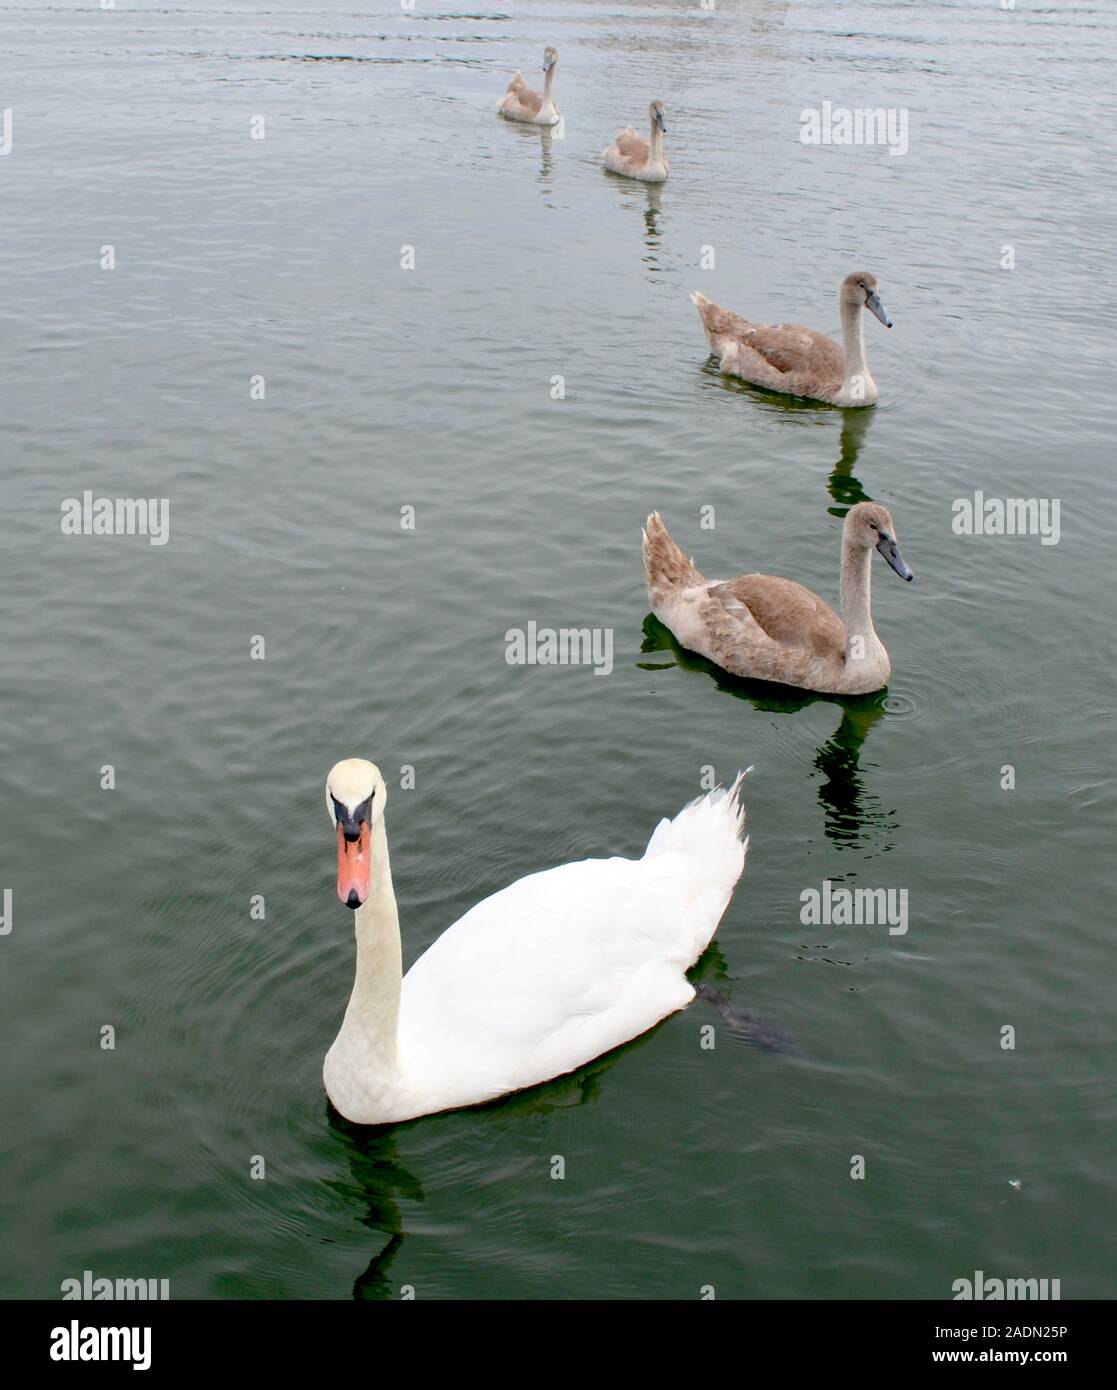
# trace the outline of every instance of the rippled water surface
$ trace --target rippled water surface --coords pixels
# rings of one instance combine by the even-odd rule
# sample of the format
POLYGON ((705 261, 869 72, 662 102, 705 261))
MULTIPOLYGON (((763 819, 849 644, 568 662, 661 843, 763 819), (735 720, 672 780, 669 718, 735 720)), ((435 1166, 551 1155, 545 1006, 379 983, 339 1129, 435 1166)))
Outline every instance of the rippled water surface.
POLYGON ((1116 1154, 1113 1070, 1114 605, 1114 4, 722 2, 714 12, 672 3, 388 4, 95 5, 75 2, 0 10, 0 107, 12 111, 12 148, 1 160, 4 477, 0 565, 3 875, 13 901, 0 949, 2 1294, 50 1296, 73 1274, 168 1277, 174 1297, 553 1296, 944 1297, 971 1272, 1061 1279, 1064 1298, 1113 1296, 1116 1154), (487 1108, 369 1133, 328 1111, 319 1071, 352 983, 352 920, 337 903, 322 783, 335 758, 372 756, 390 775, 389 831, 408 963, 475 900, 523 873, 591 853, 639 854, 654 823, 696 793, 704 766, 724 777, 749 764, 750 863, 699 976, 796 1039, 799 1056, 771 1056, 737 1043, 703 1005, 575 1076, 487 1108), (732 682, 674 644, 645 609, 638 529, 655 507, 707 573, 788 573, 836 602, 840 516, 862 496, 891 506, 915 584, 875 566, 875 615, 895 668, 885 695, 844 704, 732 682), (837 331, 837 282, 859 268, 873 270, 896 327, 865 330, 882 404, 859 414, 782 400, 724 378, 707 359, 691 289, 746 313, 837 331), (614 673, 507 665, 504 632, 531 622, 612 629, 614 673), (171 499, 171 541, 63 536, 59 506, 83 493, 171 499), (909 152, 800 144, 800 111, 823 103, 907 110, 909 152), (954 535, 952 505, 974 493, 1061 499, 1061 540, 954 535), (667 101, 672 178, 658 190, 604 175, 598 154, 655 96, 667 101), (800 894, 824 882, 908 891, 910 930, 800 923, 800 894), (500 122, 493 106, 515 68, 535 81, 544 42, 558 47, 563 136, 500 122))

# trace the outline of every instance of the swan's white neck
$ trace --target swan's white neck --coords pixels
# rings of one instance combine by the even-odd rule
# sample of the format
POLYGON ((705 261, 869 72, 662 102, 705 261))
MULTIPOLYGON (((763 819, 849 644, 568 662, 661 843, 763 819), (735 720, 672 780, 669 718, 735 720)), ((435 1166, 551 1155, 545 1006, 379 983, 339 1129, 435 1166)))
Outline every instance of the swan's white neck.
POLYGON ((878 394, 876 385, 869 372, 865 350, 863 309, 861 305, 847 301, 843 298, 841 302, 841 312, 844 364, 845 374, 840 393, 840 401, 844 404, 860 404, 875 402, 878 394))
POLYGON ((847 663, 852 671, 864 665, 874 669, 882 663, 888 664, 887 654, 874 628, 871 615, 871 584, 872 550, 862 545, 852 544, 843 537, 841 576, 841 604, 847 639, 847 663))
POLYGON ((339 1034, 328 1053, 324 1070, 327 1092, 344 1113, 355 1113, 353 1092, 359 1089, 361 1099, 374 1097, 395 1086, 399 1076, 397 1051, 399 1007, 402 977, 402 960, 397 908, 392 881, 384 818, 382 814, 372 827, 370 839, 370 891, 364 904, 355 912, 356 970, 353 989, 339 1034))

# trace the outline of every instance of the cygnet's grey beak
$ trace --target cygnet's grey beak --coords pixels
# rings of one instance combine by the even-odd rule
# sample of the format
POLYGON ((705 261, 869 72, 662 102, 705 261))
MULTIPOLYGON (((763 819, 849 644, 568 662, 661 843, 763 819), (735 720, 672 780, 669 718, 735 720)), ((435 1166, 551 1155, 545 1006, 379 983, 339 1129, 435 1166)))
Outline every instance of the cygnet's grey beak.
POLYGON ((866 305, 879 321, 887 328, 891 328, 893 324, 885 309, 879 296, 875 290, 867 293, 866 305))
POLYGON ((895 539, 886 533, 881 532, 876 548, 900 577, 909 582, 913 580, 914 575, 903 559, 895 539))

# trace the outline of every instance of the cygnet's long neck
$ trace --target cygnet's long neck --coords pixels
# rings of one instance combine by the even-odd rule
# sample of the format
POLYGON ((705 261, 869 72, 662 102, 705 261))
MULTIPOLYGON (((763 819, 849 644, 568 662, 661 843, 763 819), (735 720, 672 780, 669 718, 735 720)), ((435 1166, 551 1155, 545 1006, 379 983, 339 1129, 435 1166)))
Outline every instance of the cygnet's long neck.
POLYGON ((841 573, 841 604, 847 639, 847 661, 872 660, 883 650, 872 622, 871 611, 871 584, 872 550, 866 546, 853 543, 843 534, 841 573))
POLYGON ((546 72, 540 114, 553 114, 555 110, 553 98, 553 86, 558 63, 554 63, 546 72))
POLYGON ((854 399, 865 399, 868 394, 875 389, 867 364, 864 336, 863 309, 861 305, 847 300, 843 297, 841 301, 841 314, 845 378, 842 385, 842 397, 854 399))
POLYGON ((393 887, 384 818, 381 814, 372 827, 370 839, 370 891, 364 904, 355 912, 356 966, 354 985, 342 1026, 334 1047, 342 1053, 348 1068, 356 1068, 371 1081, 393 1076, 397 1069, 398 1022, 402 976, 401 951, 397 906, 393 887))
POLYGON ((649 165, 662 165, 664 159, 663 150, 663 131, 657 119, 653 116, 651 120, 651 125, 649 157, 648 161, 649 165))

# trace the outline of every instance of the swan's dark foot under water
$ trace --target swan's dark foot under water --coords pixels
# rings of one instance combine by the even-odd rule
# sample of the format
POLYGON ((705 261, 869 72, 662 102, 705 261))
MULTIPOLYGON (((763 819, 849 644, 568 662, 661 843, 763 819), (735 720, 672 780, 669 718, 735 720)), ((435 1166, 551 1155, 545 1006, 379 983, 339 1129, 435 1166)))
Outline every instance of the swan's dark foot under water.
POLYGON ((721 1015, 731 1035, 736 1039, 756 1047, 765 1053, 799 1055, 799 1050, 790 1035, 749 1010, 735 1006, 712 985, 705 983, 695 985, 696 998, 712 1004, 721 1015))

